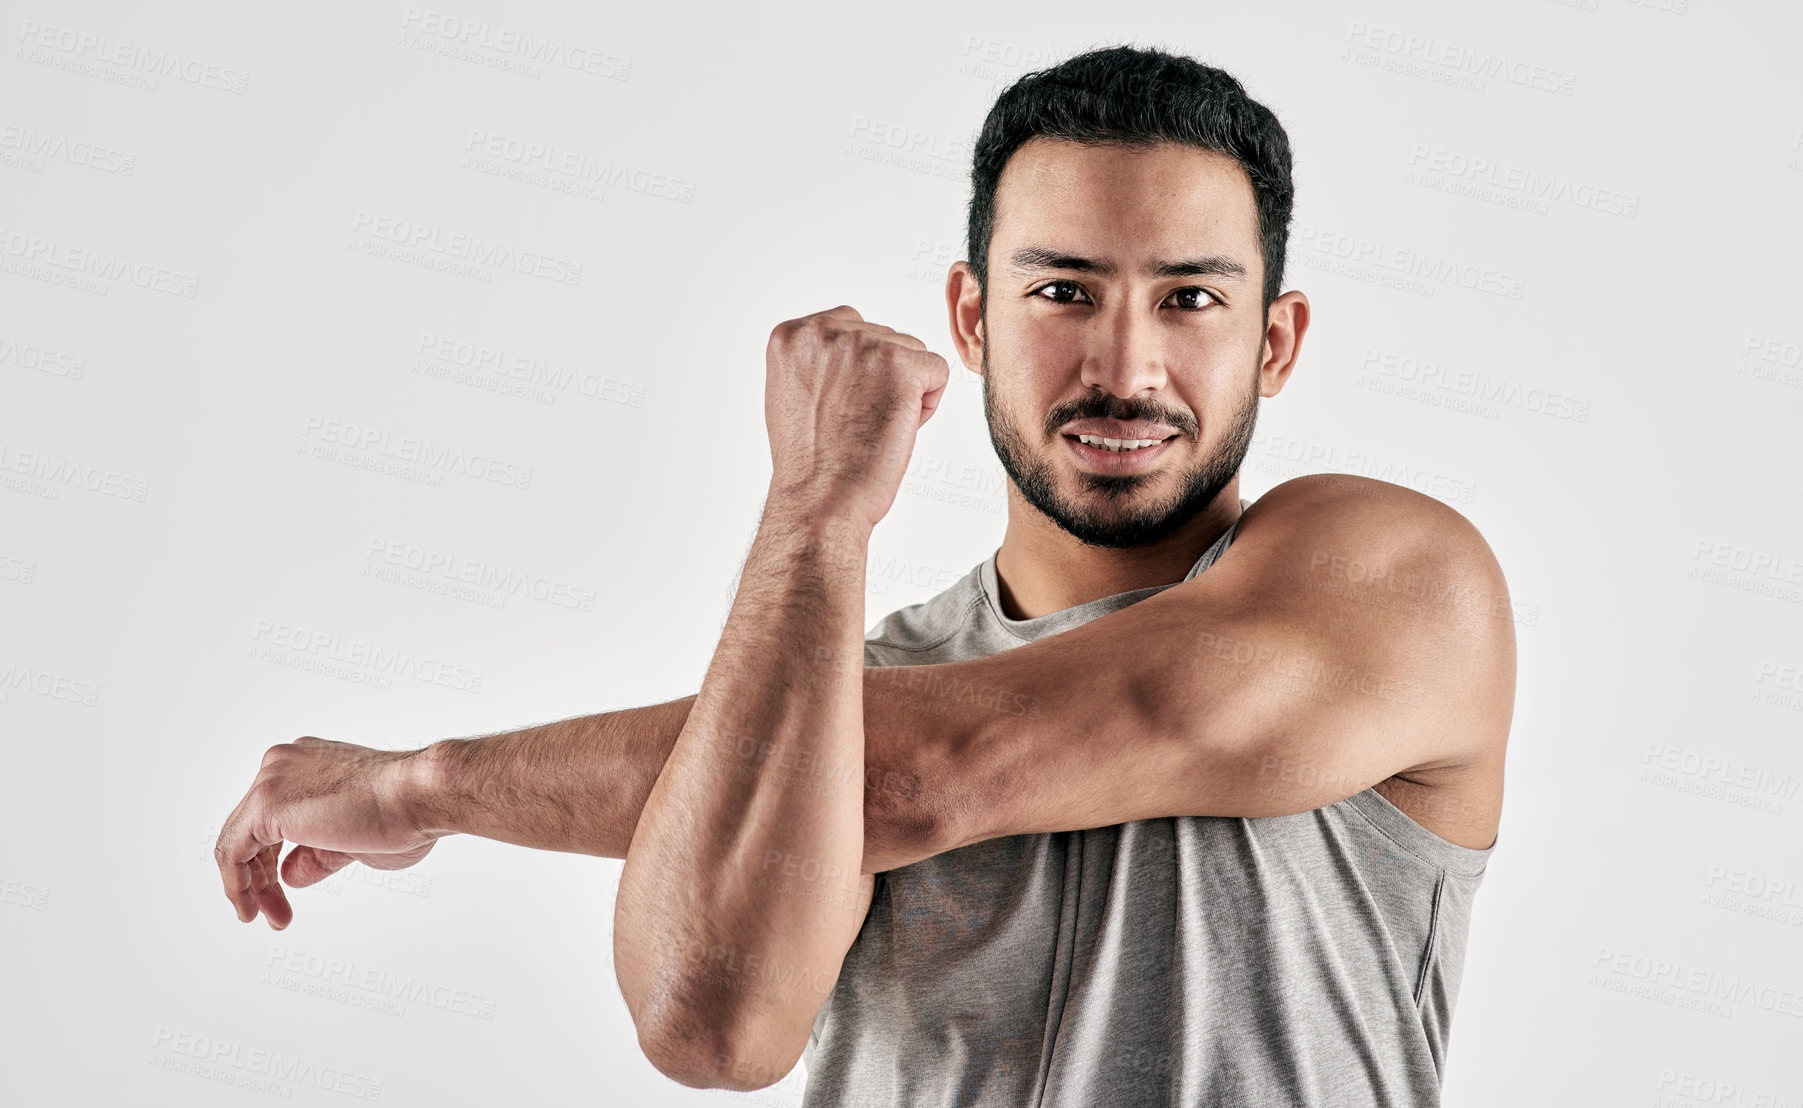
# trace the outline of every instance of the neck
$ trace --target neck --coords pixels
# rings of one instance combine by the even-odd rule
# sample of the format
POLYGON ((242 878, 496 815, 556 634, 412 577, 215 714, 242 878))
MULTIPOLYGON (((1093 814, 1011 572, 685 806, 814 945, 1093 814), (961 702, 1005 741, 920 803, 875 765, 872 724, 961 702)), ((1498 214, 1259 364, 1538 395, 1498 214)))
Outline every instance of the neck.
POLYGON ((1011 619, 1031 619, 1086 602, 1131 591, 1179 582, 1207 549, 1236 522, 1241 513, 1237 474, 1205 510, 1157 542, 1126 549, 1099 548, 1081 543, 1025 501, 1011 482, 1008 486, 1009 516, 1005 536, 995 558, 1001 610, 1011 619))

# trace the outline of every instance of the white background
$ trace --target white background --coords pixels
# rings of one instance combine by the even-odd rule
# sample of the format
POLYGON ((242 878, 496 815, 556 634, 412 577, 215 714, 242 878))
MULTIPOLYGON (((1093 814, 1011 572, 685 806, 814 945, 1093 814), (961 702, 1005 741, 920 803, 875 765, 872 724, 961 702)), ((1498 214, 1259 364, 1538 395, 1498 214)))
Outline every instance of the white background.
POLYGON ((1251 498, 1294 474, 1343 469, 1412 485, 1457 507, 1490 539, 1515 597, 1521 672, 1501 839, 1479 896, 1445 1085, 1451 1106, 1803 1103, 1803 674, 1803 319, 1798 318, 1803 19, 1789 5, 1687 0, 1443 4, 735 6, 683 11, 647 4, 56 5, 0 3, 0 1101, 12 1103, 254 1104, 252 1051, 275 1051, 322 1076, 285 1083, 294 1102, 420 1105, 798 1103, 802 1074, 749 1098, 677 1087, 641 1058, 608 961, 615 862, 454 837, 402 876, 349 872, 294 896, 297 920, 284 934, 234 921, 209 850, 268 746, 306 733, 396 749, 694 692, 722 625, 768 477, 761 353, 775 322, 842 303, 925 340, 954 363, 954 386, 921 436, 907 486, 873 540, 866 624, 948 586, 1000 543, 1004 499, 975 381, 953 354, 940 289, 962 247, 970 142, 1000 86, 1086 47, 1127 42, 1186 52, 1236 73, 1290 131, 1298 193, 1287 286, 1309 292, 1315 319, 1289 387, 1264 405, 1241 491, 1251 498), (543 259, 541 275, 494 264, 464 275, 392 257, 399 226, 543 259), (437 682, 347 663, 334 677, 298 667, 354 646, 435 662, 437 682), (570 66, 457 43, 458 21, 546 41, 570 66), (381 471, 410 440, 489 459, 496 479, 424 465, 381 471), (388 581, 389 553, 511 580, 447 596, 443 571, 388 581), (372 973, 466 1000, 396 1002, 342 983, 372 973), (517 154, 528 143, 581 168, 560 174, 517 154))

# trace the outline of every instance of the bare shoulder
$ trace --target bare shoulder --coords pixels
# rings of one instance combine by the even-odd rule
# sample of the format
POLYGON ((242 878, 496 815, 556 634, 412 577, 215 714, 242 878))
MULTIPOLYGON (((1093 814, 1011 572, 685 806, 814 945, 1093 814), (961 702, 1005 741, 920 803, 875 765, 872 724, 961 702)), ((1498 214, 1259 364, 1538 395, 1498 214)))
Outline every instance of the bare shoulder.
POLYGON ((1396 687, 1410 689, 1409 703, 1396 706, 1395 725, 1422 733, 1418 757, 1376 786, 1384 796, 1423 826, 1449 840, 1478 850, 1492 844, 1500 818, 1504 757, 1512 719, 1516 677, 1515 633, 1507 582, 1492 549, 1473 524, 1449 505, 1410 488, 1356 475, 1315 473, 1278 484, 1247 508, 1222 563, 1237 553, 1241 572, 1268 596, 1283 595, 1285 607, 1322 638, 1335 661, 1370 673, 1397 677, 1396 687))
POLYGON ((1452 506, 1406 487, 1357 475, 1313 473, 1275 485, 1242 513, 1229 554, 1260 562, 1263 569, 1320 596, 1364 605, 1364 615, 1425 618, 1479 635, 1513 640, 1512 621, 1487 618, 1493 609, 1509 613, 1507 583, 1493 551, 1474 525, 1452 506))
POLYGON ((1501 572, 1487 543, 1473 524, 1449 504, 1404 486, 1358 475, 1327 473, 1300 476, 1280 483, 1261 496, 1243 513, 1239 535, 1250 529, 1282 528, 1291 539, 1301 530, 1336 540, 1359 542, 1376 552, 1394 551, 1402 544, 1427 544, 1431 552, 1456 560, 1461 568, 1492 572, 1500 585, 1501 572))

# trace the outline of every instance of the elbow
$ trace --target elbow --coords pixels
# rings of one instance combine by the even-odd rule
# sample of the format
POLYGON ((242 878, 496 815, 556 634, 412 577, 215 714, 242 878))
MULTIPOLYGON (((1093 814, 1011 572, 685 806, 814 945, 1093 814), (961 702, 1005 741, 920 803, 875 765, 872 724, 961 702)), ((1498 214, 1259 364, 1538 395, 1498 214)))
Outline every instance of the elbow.
MULTIPOLYGON (((785 994, 769 992, 748 966, 724 946, 707 947, 700 939, 689 941, 667 934, 657 937, 643 934, 630 915, 617 924, 614 939, 616 977, 644 1056, 665 1077, 690 1088, 751 1092, 780 1082, 798 1064, 812 1029, 812 1014, 784 1007, 785 994)), ((633 887, 623 879, 616 912, 630 909, 633 887)))
POLYGON ((645 1056, 660 1073, 686 1087, 749 1092, 771 1087, 789 1074, 800 1059, 800 1050, 784 1049, 766 1029, 688 1007, 638 1021, 638 1041, 645 1056))
POLYGON ((917 777, 869 772, 865 800, 865 833, 863 873, 879 873, 920 861, 958 846, 959 823, 943 800, 944 789, 926 790, 917 777))
POLYGON ((973 814, 992 808, 993 786, 988 774, 950 748, 949 742, 921 743, 894 760, 866 763, 864 801, 865 873, 878 873, 911 864, 985 837, 976 831, 982 821, 973 814))

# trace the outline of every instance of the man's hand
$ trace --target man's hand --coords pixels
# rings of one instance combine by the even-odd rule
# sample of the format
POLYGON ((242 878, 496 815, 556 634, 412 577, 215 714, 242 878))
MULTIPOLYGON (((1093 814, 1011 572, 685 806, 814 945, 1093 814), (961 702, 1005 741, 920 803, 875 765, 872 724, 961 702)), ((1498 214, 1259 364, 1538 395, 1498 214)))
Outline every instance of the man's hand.
POLYGON ((937 408, 949 378, 949 364, 914 337, 865 320, 850 306, 842 306, 778 324, 768 341, 765 413, 773 460, 772 503, 846 518, 871 529, 887 513, 900 486, 920 428, 937 408))
POLYGON ((226 894, 243 922, 253 921, 261 910, 274 930, 284 929, 294 916, 281 882, 297 888, 314 884, 355 860, 385 871, 414 865, 429 852, 440 834, 421 829, 412 807, 410 783, 419 751, 385 751, 310 737, 269 748, 246 796, 224 823, 215 852, 226 894), (284 840, 297 844, 281 864, 278 880, 278 863, 284 840))

